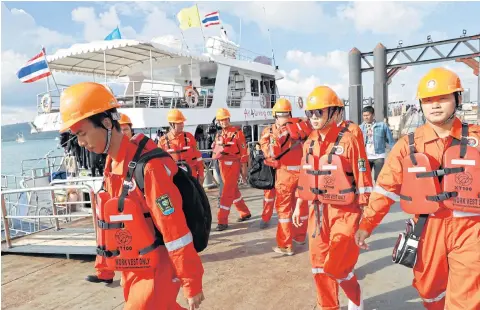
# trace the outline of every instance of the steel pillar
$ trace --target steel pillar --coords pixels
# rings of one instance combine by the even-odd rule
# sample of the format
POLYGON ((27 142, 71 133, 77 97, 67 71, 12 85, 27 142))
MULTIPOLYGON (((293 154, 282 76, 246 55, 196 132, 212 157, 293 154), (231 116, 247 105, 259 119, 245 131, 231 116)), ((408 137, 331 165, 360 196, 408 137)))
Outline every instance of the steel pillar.
POLYGON ((362 83, 361 62, 361 52, 357 48, 353 48, 349 53, 349 120, 350 120, 357 124, 361 123, 361 116, 363 93, 362 83))
POLYGON ((380 43, 375 47, 373 52, 374 60, 374 101, 375 117, 376 121, 383 122, 387 115, 387 105, 388 101, 387 86, 387 63, 386 50, 385 46, 380 43))

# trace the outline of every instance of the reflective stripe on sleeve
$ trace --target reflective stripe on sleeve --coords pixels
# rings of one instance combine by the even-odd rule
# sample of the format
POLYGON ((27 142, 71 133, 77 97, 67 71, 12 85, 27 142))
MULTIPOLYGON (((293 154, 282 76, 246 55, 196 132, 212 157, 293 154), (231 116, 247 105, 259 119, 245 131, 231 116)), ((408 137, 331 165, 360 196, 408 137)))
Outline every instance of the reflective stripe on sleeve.
POLYGON ((177 250, 184 247, 189 244, 193 242, 193 237, 190 231, 187 234, 175 240, 168 242, 165 243, 165 246, 169 252, 177 250))

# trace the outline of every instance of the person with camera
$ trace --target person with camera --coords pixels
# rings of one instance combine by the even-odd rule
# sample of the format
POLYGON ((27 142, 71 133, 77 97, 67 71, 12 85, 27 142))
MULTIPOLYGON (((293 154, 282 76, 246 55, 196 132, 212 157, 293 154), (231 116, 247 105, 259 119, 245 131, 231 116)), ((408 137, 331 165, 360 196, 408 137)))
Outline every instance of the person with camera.
POLYGON ((456 111, 460 106, 463 90, 459 76, 452 71, 442 68, 436 68, 429 71, 419 82, 417 94, 426 123, 398 141, 391 151, 381 172, 368 204, 364 209, 359 228, 354 238, 359 248, 366 249, 370 248, 365 241, 379 224, 395 202, 400 202, 401 209, 414 217, 407 221, 407 229, 399 237, 392 256, 394 262, 413 269, 413 284, 420 296, 426 309, 434 310, 439 309, 480 309, 480 159, 480 126, 462 123, 456 115, 456 111))

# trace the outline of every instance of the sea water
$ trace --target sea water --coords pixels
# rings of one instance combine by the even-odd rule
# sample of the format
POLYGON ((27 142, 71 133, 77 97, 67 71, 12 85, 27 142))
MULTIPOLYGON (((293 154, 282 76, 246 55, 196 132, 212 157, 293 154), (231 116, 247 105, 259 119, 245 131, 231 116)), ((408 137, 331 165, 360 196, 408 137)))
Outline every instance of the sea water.
POLYGON ((6 175, 14 175, 21 176, 21 166, 22 160, 33 159, 39 159, 39 161, 27 163, 29 167, 43 167, 47 164, 44 158, 46 154, 52 151, 49 156, 62 156, 64 153, 63 148, 58 146, 59 141, 52 139, 41 139, 37 140, 27 140, 23 143, 18 143, 15 141, 1 142, 1 174, 6 175))

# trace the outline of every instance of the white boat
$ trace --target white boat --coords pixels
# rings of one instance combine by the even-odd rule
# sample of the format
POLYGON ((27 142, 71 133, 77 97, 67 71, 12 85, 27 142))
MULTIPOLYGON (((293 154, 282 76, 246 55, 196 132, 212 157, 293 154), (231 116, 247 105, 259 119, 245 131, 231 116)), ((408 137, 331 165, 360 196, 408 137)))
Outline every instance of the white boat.
POLYGON ((25 143, 25 139, 24 138, 23 133, 20 132, 18 133, 17 134, 16 142, 19 143, 25 143))
MULTIPOLYGON (((84 44, 75 44, 68 48, 59 50, 47 57, 51 71, 79 74, 92 76, 92 80, 106 85, 115 95, 122 106, 119 111, 129 116, 132 120, 134 129, 141 129, 156 133, 159 128, 169 128, 166 116, 170 108, 179 108, 186 117, 185 130, 198 135, 200 149, 209 148, 203 143, 207 138, 208 126, 213 122, 218 108, 228 108, 232 115, 231 120, 234 125, 242 127, 249 141, 256 141, 264 125, 273 122, 271 109, 276 100, 281 97, 286 97, 293 103, 293 116, 302 116, 303 98, 280 94, 276 82, 283 77, 271 63, 271 59, 242 49, 223 36, 208 38, 202 52, 197 52, 165 46, 154 41, 146 42, 125 39, 108 41, 97 41, 84 44), (186 95, 185 90, 190 80, 196 91, 186 95)), ((59 113, 59 96, 55 89, 36 96, 38 113, 31 125, 34 132, 57 131, 61 121, 59 113)))

